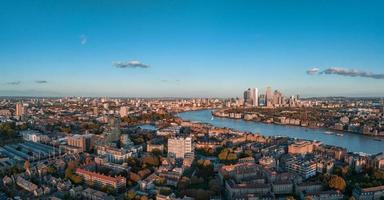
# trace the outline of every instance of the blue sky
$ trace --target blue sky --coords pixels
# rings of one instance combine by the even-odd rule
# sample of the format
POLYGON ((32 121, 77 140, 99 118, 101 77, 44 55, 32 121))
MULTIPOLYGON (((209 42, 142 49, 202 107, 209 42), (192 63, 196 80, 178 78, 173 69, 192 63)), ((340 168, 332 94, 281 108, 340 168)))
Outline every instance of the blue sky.
POLYGON ((384 1, 325 0, 311 1, 305 0, 225 1, 189 1, 185 0, 157 1, 138 0, 134 1, 53 1, 3 1, 0 12, 0 95, 67 96, 140 96, 147 97, 166 96, 189 97, 234 97, 242 95, 242 91, 250 87, 257 87, 263 91, 268 86, 280 90, 287 95, 298 94, 302 96, 384 96, 384 79, 364 76, 336 73, 326 74, 323 70, 336 67, 345 71, 373 74, 381 77, 384 73, 384 1), (306 71, 313 68, 319 68, 316 74, 308 75, 306 71), (124 67, 117 67, 113 64, 120 63, 124 67))

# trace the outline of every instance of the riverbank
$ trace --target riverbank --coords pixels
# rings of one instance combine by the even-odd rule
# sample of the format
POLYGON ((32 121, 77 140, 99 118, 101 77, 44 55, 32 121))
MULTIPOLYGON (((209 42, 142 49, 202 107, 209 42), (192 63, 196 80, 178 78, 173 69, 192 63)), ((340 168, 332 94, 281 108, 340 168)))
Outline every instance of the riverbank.
POLYGON ((246 119, 243 117, 238 117, 241 116, 241 113, 236 113, 235 116, 237 117, 223 116, 216 113, 221 112, 225 112, 223 111, 213 111, 212 109, 212 116, 222 118, 238 120, 242 120, 246 121, 253 122, 268 124, 272 124, 282 126, 300 127, 302 128, 313 129, 324 130, 331 134, 335 133, 334 134, 339 136, 343 136, 345 134, 343 133, 353 134, 371 137, 376 140, 380 141, 384 141, 384 135, 383 135, 363 134, 359 132, 344 130, 340 130, 332 128, 326 127, 315 126, 311 126, 307 125, 305 126, 299 123, 284 123, 273 121, 267 121, 250 119, 246 119))
POLYGON ((343 147, 352 152, 362 152, 372 154, 383 152, 384 141, 378 141, 371 137, 363 135, 353 134, 349 134, 345 132, 341 132, 345 136, 341 137, 334 134, 327 134, 327 131, 322 129, 311 129, 298 126, 286 126, 274 124, 267 124, 259 122, 250 121, 246 121, 242 119, 236 119, 220 118, 216 117, 212 118, 212 110, 202 110, 198 111, 182 112, 177 115, 184 120, 209 124, 221 128, 227 128, 239 131, 254 133, 259 133, 265 136, 286 136, 291 138, 295 138, 320 141, 326 144, 343 147))

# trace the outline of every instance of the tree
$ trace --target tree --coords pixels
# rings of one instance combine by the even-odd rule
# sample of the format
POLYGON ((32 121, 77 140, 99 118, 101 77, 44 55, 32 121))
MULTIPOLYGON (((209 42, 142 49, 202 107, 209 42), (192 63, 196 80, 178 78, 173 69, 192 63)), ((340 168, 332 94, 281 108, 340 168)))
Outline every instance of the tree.
POLYGON ((140 200, 148 200, 148 197, 146 196, 142 196, 141 195, 140 200))
POLYGON ((130 190, 126 193, 126 198, 129 200, 133 200, 135 198, 136 194, 136 192, 132 189, 130 190))
POLYGON ((222 150, 218 156, 219 159, 222 160, 226 160, 229 152, 229 150, 225 148, 225 149, 222 150))
POLYGON ((178 188, 181 190, 187 189, 189 186, 191 181, 190 180, 188 177, 183 176, 178 183, 178 188))
POLYGON ((336 175, 332 175, 328 183, 329 187, 337 190, 344 191, 346 187, 346 183, 344 179, 341 177, 336 175))
POLYGON ((348 200, 356 200, 354 196, 350 196, 348 200))
POLYGON ((160 164, 159 158, 155 156, 145 156, 143 159, 143 163, 151 166, 159 166, 160 164))
POLYGON ((102 188, 102 191, 106 193, 111 194, 115 192, 115 190, 112 186, 108 185, 106 185, 106 186, 102 188))
POLYGON ((232 161, 237 160, 237 155, 234 153, 229 153, 227 157, 227 160, 232 161))
POLYGON ((209 189, 217 194, 221 191, 221 186, 219 185, 221 185, 219 181, 215 179, 213 179, 209 181, 209 189))
POLYGON ((156 148, 154 148, 154 150, 153 148, 151 152, 154 156, 158 157, 162 155, 162 151, 160 149, 156 148))

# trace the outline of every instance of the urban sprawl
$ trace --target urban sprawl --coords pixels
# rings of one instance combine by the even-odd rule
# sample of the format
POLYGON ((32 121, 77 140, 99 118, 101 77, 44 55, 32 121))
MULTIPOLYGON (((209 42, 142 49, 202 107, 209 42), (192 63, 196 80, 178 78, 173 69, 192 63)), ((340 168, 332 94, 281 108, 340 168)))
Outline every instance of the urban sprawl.
POLYGON ((245 91, 241 98, 108 98, 66 97, 60 98, 46 97, 0 97, 0 199, 113 199, 144 200, 148 199, 167 200, 217 200, 221 199, 234 200, 308 199, 321 200, 340 200, 344 199, 369 200, 384 199, 384 154, 380 153, 375 155, 353 152, 341 147, 328 145, 318 141, 295 139, 288 136, 265 136, 261 133, 252 133, 226 128, 221 128, 205 123, 183 120, 177 113, 199 110, 212 110, 212 117, 231 118, 275 124, 327 129, 330 134, 360 134, 382 141, 384 134, 384 104, 382 98, 349 98, 343 97, 301 98, 297 95, 286 97, 281 92, 268 87, 263 94, 256 88, 251 88, 245 91))

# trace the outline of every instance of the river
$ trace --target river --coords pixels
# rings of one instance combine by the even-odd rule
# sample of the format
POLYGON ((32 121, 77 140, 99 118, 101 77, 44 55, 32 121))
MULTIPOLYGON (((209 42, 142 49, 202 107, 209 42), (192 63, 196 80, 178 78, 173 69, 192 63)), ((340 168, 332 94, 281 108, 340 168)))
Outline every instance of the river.
POLYGON ((240 119, 219 118, 217 117, 212 118, 211 110, 202 110, 198 111, 194 111, 179 113, 178 116, 185 120, 207 123, 217 127, 225 127, 241 131, 245 131, 255 133, 259 133, 266 136, 286 136, 296 138, 314 140, 320 141, 326 144, 348 148, 348 151, 355 152, 362 152, 370 154, 374 154, 384 152, 384 140, 379 141, 374 138, 367 136, 345 132, 340 136, 335 133, 330 134, 328 131, 321 129, 313 129, 301 127, 277 125, 275 124, 267 124, 259 122, 247 121, 240 119))

